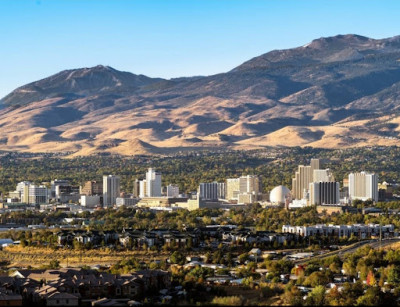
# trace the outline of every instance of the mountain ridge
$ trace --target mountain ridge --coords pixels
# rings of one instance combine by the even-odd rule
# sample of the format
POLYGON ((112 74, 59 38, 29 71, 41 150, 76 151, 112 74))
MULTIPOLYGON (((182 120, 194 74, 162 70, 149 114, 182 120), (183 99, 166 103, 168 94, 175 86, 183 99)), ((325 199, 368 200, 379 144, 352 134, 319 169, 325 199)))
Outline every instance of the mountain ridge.
POLYGON ((0 120, 1 143, 5 149, 24 151, 73 151, 76 156, 100 152, 131 154, 159 154, 190 150, 229 148, 236 149, 264 148, 270 146, 280 146, 353 147, 375 145, 400 145, 400 36, 384 39, 374 39, 358 35, 348 34, 316 39, 305 45, 290 49, 274 50, 249 60, 227 72, 209 76, 199 76, 168 79, 156 78, 120 71, 108 66, 98 65, 94 67, 66 70, 20 87, 1 99, 0 120))

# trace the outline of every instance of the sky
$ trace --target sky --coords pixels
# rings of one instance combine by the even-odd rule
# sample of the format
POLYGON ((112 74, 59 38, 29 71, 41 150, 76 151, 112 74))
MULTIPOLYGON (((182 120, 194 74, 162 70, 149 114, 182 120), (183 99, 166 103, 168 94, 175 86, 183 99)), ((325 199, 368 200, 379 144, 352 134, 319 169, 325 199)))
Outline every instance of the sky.
POLYGON ((285 49, 303 45, 316 38, 344 34, 357 34, 375 38, 382 38, 400 35, 400 1, 392 0, 252 0, 88 0, 0 0, 0 98, 20 86, 46 77, 66 69, 96 66, 100 64, 110 66, 116 69, 154 77, 171 78, 185 76, 208 75, 225 72, 254 57, 275 49, 285 49))

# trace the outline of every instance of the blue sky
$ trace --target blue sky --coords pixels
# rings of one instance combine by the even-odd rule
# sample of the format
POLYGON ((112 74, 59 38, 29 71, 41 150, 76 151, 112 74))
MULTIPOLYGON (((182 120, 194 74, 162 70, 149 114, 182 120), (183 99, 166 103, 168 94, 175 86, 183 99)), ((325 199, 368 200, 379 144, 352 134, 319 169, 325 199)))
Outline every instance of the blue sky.
POLYGON ((19 86, 48 76, 65 69, 94 66, 98 64, 108 65, 117 69, 150 76, 169 78, 182 76, 207 75, 229 71, 246 60, 274 49, 281 49, 299 46, 319 37, 353 33, 375 38, 383 38, 400 34, 400 1, 382 0, 357 1, 347 0, 188 0, 131 1, 125 0, 86 0, 0 0, 0 66, 0 98, 19 86))

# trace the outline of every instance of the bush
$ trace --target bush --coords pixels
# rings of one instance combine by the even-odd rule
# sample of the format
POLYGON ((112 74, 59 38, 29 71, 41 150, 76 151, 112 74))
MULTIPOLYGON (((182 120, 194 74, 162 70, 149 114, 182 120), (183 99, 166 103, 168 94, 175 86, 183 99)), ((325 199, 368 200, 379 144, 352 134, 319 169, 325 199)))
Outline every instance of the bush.
POLYGON ((236 306, 241 306, 244 302, 242 298, 237 296, 229 296, 225 297, 214 297, 211 303, 211 304, 216 305, 236 306))

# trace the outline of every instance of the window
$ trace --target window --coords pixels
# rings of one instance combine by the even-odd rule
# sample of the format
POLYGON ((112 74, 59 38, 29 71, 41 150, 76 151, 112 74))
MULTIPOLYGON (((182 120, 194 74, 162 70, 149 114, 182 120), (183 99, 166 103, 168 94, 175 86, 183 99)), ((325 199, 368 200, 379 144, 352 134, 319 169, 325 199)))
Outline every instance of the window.
POLYGON ((69 304, 69 299, 66 299, 66 304, 69 304))

